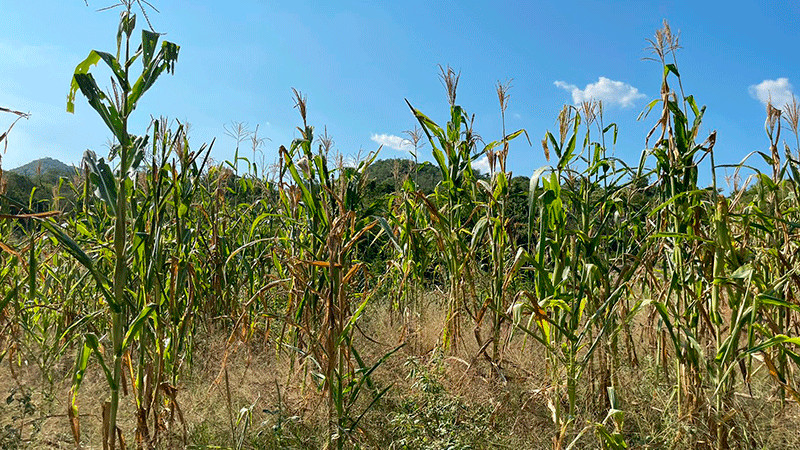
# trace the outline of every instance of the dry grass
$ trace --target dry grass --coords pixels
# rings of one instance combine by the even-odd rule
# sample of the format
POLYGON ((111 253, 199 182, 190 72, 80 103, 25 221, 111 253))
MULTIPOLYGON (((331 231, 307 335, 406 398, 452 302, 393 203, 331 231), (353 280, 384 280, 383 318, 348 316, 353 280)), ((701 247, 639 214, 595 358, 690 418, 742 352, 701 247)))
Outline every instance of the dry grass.
MULTIPOLYGON (((463 433, 458 445, 528 448, 552 448, 553 428, 548 402, 549 379, 544 372, 545 359, 538 348, 517 335, 503 351, 502 379, 485 356, 475 356, 479 350, 473 340, 465 339, 457 352, 445 355, 438 350, 443 322, 444 300, 434 293, 426 295, 420 314, 413 317, 407 329, 394 324, 382 305, 373 305, 362 324, 356 348, 364 348, 364 360, 373 361, 402 341, 407 345, 384 363, 374 376, 378 386, 393 386, 389 393, 367 416, 355 441, 364 448, 401 448, 398 440, 427 436, 433 446, 437 442, 429 434, 438 428, 463 433), (411 419, 426 423, 427 427, 409 431, 400 425, 411 419), (427 393, 423 379, 439 389, 427 393), (452 420, 436 415, 443 411, 452 415, 452 420), (417 408, 412 417, 407 410, 410 405, 417 408)), ((218 330, 204 330, 198 335, 193 367, 184 376, 177 399, 186 422, 186 439, 180 420, 165 420, 161 448, 210 448, 214 446, 236 448, 236 438, 243 436, 242 448, 319 448, 326 442, 327 420, 324 400, 302 366, 293 365, 289 355, 277 357, 273 343, 255 340, 228 346, 228 334, 218 330), (237 422, 244 407, 252 411, 248 428, 237 422), (228 376, 230 397, 225 382, 225 369, 228 376), (234 422, 234 439, 231 435, 231 418, 234 422)), ((700 436, 711 431, 691 430, 671 411, 673 385, 665 382, 654 361, 642 360, 639 367, 620 366, 617 387, 625 414, 625 432, 630 448, 686 448, 692 436, 700 436)), ((35 365, 3 364, 0 370, 0 390, 6 397, 14 387, 27 386, 35 411, 21 420, 15 419, 21 409, 20 402, 0 403, 1 426, 21 427, 21 448, 74 448, 66 414, 71 368, 64 359, 51 369, 56 381, 51 387, 35 365)), ((731 417, 733 448, 800 448, 800 436, 795 432, 800 422, 800 408, 791 401, 782 406, 763 369, 753 378, 752 393, 738 392, 734 399, 731 417)), ((101 371, 94 365, 82 388, 80 401, 82 440, 85 448, 101 448, 101 404, 108 395, 101 371)), ((589 398, 590 386, 583 384, 578 424, 600 422, 605 414, 600 402, 589 398)), ((134 404, 132 396, 122 396, 119 426, 126 431, 126 443, 133 446, 134 404)), ((579 440, 579 448, 601 448, 590 431, 579 440)), ((646 336, 647 320, 638 321, 634 336, 646 336)), ((6 448, 17 448, 5 442, 6 448)))

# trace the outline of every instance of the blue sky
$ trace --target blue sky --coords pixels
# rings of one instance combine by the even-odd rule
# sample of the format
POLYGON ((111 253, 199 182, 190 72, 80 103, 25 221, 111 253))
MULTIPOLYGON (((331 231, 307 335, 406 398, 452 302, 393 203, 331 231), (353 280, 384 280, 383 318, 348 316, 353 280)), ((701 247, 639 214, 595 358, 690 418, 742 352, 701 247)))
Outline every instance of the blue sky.
MULTIPOLYGON (((604 99, 606 123, 615 122, 621 127, 615 154, 635 165, 643 149, 645 135, 656 119, 636 120, 644 106, 659 93, 661 71, 657 63, 645 61, 647 41, 665 18, 680 35, 678 62, 686 92, 708 107, 703 134, 717 129, 717 163, 737 163, 752 150, 766 150, 763 96, 785 99, 800 82, 796 43, 800 37, 800 9, 792 2, 569 1, 551 2, 387 2, 157 1, 160 12, 149 14, 155 29, 182 47, 174 76, 163 76, 138 105, 131 131, 143 132, 151 116, 166 116, 191 124, 193 146, 218 138, 211 156, 218 161, 232 158, 234 143, 222 127, 244 121, 266 139, 256 160, 273 161, 279 144, 289 145, 301 120, 293 106, 291 87, 308 96, 309 120, 320 134, 325 126, 338 151, 348 156, 374 150, 383 142, 382 158, 409 156, 397 138, 415 125, 404 98, 437 121, 445 121, 448 100, 438 77, 438 64, 450 65, 461 72, 457 102, 476 115, 476 129, 487 141, 500 138, 501 127, 495 82, 513 79, 507 129, 526 128, 534 146, 518 139, 511 148, 508 165, 515 174, 528 175, 546 162, 539 143, 546 130, 555 130, 555 119, 562 105, 587 98, 604 99)), ((75 164, 87 148, 106 156, 109 133, 85 101, 79 99, 74 116, 64 110, 72 70, 93 49, 113 51, 119 11, 96 12, 112 2, 72 0, 43 0, 35 2, 3 2, 0 18, 0 106, 32 113, 30 119, 20 121, 11 133, 1 166, 7 169, 47 155, 75 164)), ((0 125, 4 129, 13 117, 2 115, 0 125)), ((419 157, 431 160, 427 146, 419 157)), ((106 74, 98 77, 101 85, 108 85, 106 74)))

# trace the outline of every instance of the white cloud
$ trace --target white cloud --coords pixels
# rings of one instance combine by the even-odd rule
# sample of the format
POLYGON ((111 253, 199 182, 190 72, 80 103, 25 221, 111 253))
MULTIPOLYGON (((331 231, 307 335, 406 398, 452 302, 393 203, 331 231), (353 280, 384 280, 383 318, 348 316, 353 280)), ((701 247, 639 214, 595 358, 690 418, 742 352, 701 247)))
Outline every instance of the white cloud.
POLYGON ((398 151, 414 153, 415 150, 413 144, 409 140, 390 134, 372 134, 370 138, 373 141, 381 145, 398 151))
POLYGON ((781 108, 785 105, 792 102, 793 88, 788 79, 784 77, 773 80, 764 80, 760 83, 749 86, 749 92, 751 96, 759 101, 766 106, 770 100, 775 107, 781 108))
POLYGON ((474 170, 479 170, 483 174, 488 174, 490 171, 488 156, 484 155, 471 163, 474 170))
POLYGON ((573 101, 576 104, 591 100, 599 100, 608 105, 615 104, 623 108, 633 106, 635 101, 646 96, 639 92, 637 88, 621 81, 617 81, 604 77, 600 77, 596 83, 587 84, 582 90, 575 85, 567 83, 563 81, 555 81, 554 85, 571 93, 573 101))

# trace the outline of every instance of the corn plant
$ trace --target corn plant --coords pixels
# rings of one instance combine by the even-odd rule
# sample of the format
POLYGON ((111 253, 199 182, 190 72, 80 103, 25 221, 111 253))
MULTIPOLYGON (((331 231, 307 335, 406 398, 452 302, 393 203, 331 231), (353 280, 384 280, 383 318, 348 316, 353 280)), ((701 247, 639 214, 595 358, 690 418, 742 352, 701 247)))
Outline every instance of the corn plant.
POLYGON ((419 209, 419 189, 411 177, 403 181, 402 189, 395 195, 386 219, 380 218, 379 223, 388 237, 389 251, 395 257, 390 257, 387 262, 392 270, 389 272, 393 301, 391 308, 392 318, 396 310, 404 331, 408 331, 410 314, 419 314, 419 301, 426 282, 425 275, 432 263, 432 256, 429 251, 431 243, 428 236, 420 231, 428 226, 428 218, 424 211, 419 209))
POLYGON ((191 223, 198 221, 192 212, 203 169, 210 153, 210 146, 202 146, 198 151, 192 151, 183 127, 179 125, 175 131, 168 128, 166 119, 153 122, 152 145, 152 156, 144 172, 137 174, 138 195, 130 197, 133 233, 131 257, 129 261, 130 278, 129 282, 134 304, 142 311, 153 305, 153 311, 141 326, 138 337, 125 358, 131 358, 138 353, 138 362, 133 384, 136 396, 137 416, 136 438, 139 445, 152 447, 157 443, 159 430, 163 427, 160 421, 161 405, 168 404, 172 414, 180 409, 176 399, 178 379, 184 364, 191 364, 194 323, 199 304, 197 251, 199 238, 191 223), (148 426, 148 416, 153 413, 152 426, 148 426))
MULTIPOLYGON (((787 383, 791 377, 791 364, 798 361, 793 351, 785 344, 795 342, 786 335, 792 330, 797 333, 797 311, 794 291, 800 281, 795 274, 797 260, 793 244, 797 230, 794 221, 796 216, 797 184, 800 167, 789 146, 785 142, 785 157, 783 162, 777 149, 780 139, 782 112, 787 112, 787 122, 797 141, 797 102, 784 106, 782 111, 768 103, 765 127, 770 144, 770 153, 757 151, 750 155, 759 155, 772 167, 771 177, 754 168, 755 195, 749 203, 741 204, 743 189, 729 205, 721 202, 720 214, 726 219, 722 239, 724 272, 733 271, 730 277, 738 280, 734 292, 725 292, 729 297, 738 301, 730 304, 735 312, 729 325, 733 331, 722 343, 716 359, 718 363, 745 358, 745 374, 753 370, 753 354, 757 349, 779 386, 782 400, 787 394, 797 399, 797 390, 787 383), (736 352, 740 333, 746 336, 747 353, 736 352), (749 247, 737 246, 735 242, 747 242, 749 247)), ((724 377, 724 381, 730 386, 731 381, 724 377)))
MULTIPOLYGON (((655 292, 661 297, 653 303, 662 323, 661 342, 672 347, 675 371, 675 392, 679 416, 696 426, 704 405, 713 405, 709 420, 717 448, 726 448, 733 429, 729 423, 735 371, 738 367, 747 383, 753 370, 753 353, 760 352, 771 373, 786 373, 787 354, 793 354, 786 345, 793 339, 764 326, 768 323, 783 323, 793 315, 791 302, 785 301, 791 282, 793 267, 786 256, 789 249, 780 243, 788 240, 793 228, 782 217, 779 188, 784 173, 777 148, 780 132, 780 111, 768 106, 767 134, 770 140, 770 154, 760 153, 773 169, 772 177, 758 173, 759 188, 755 203, 742 207, 738 205, 741 195, 736 195, 732 202, 717 193, 714 155, 715 131, 702 142, 698 138, 705 108, 698 108, 693 97, 676 92, 669 85, 671 79, 680 86, 680 77, 675 60, 677 39, 666 24, 652 42, 652 48, 663 68, 661 98, 648 105, 648 112, 661 102, 661 116, 648 137, 660 129, 660 137, 648 152, 656 157, 660 202, 648 215, 657 221, 652 237, 659 250, 651 255, 661 261, 661 273, 655 284, 666 284, 655 292), (711 189, 700 189, 697 184, 699 162, 710 155, 712 184, 711 189), (776 249, 755 254, 748 252, 736 242, 776 249), (709 380, 714 389, 708 393, 704 388, 709 380), (777 261, 766 255, 772 253, 778 256, 777 261)), ((662 346, 661 357, 666 366, 669 350, 662 346)), ((786 378, 781 376, 775 378, 783 388, 786 378)))
POLYGON ((470 315, 474 320, 476 311, 473 277, 469 247, 470 233, 477 219, 475 212, 476 190, 476 177, 470 163, 479 156, 477 146, 478 137, 472 130, 473 120, 462 107, 456 104, 456 94, 459 76, 452 68, 442 69, 442 78, 447 90, 450 107, 450 117, 445 127, 440 126, 407 102, 431 145, 433 156, 443 178, 430 198, 419 194, 419 200, 430 216, 428 230, 436 247, 447 282, 448 296, 446 324, 442 334, 442 346, 446 349, 456 345, 461 336, 460 326, 464 315, 470 315))
MULTIPOLYGON (((134 304, 129 295, 128 286, 128 263, 131 246, 128 218, 131 214, 129 205, 136 188, 132 178, 143 159, 148 138, 134 136, 129 132, 128 121, 138 102, 163 72, 172 72, 178 56, 179 46, 165 41, 158 48, 159 34, 146 30, 142 30, 142 41, 138 48, 131 48, 131 38, 136 28, 136 15, 131 12, 132 2, 127 2, 121 15, 117 34, 115 54, 92 50, 86 59, 76 67, 68 97, 67 110, 73 113, 75 95, 79 89, 94 110, 98 113, 116 141, 111 156, 120 158, 115 175, 106 164, 98 164, 92 179, 109 213, 114 216, 113 257, 113 280, 108 280, 96 269, 94 260, 52 224, 48 224, 56 237, 69 252, 93 274, 106 302, 111 318, 111 350, 104 357, 95 336, 87 334, 85 347, 79 352, 77 374, 83 373, 90 354, 95 355, 105 371, 111 395, 104 421, 104 442, 112 449, 116 447, 117 434, 122 435, 116 426, 123 365, 126 351, 156 306, 152 304, 142 307, 134 304), (112 82, 113 92, 103 92, 98 86, 90 69, 102 60, 113 73, 112 82), (142 63, 142 72, 132 80, 131 71, 138 60, 142 63)), ((74 390, 80 385, 81 375, 76 375, 74 390)), ((74 418, 76 408, 73 398, 70 414, 74 418)))
POLYGON ((289 149, 280 147, 282 161, 279 187, 283 227, 279 229, 274 252, 282 262, 277 269, 286 294, 285 314, 281 318, 288 327, 288 333, 281 337, 281 342, 290 345, 302 358, 323 391, 328 404, 329 430, 329 445, 342 448, 368 410, 388 389, 377 391, 370 377, 389 353, 372 366, 367 366, 354 345, 355 325, 364 311, 371 294, 364 276, 366 264, 356 259, 358 245, 379 222, 375 218, 363 213, 369 210, 361 207, 361 195, 364 184, 363 173, 376 154, 351 169, 340 164, 334 170, 328 167, 332 141, 323 135, 316 153, 312 147, 314 141, 313 127, 307 124, 305 97, 295 90, 295 100, 303 121, 299 130, 301 137, 293 141, 289 149), (357 415, 358 399, 368 389, 375 394, 369 405, 357 415), (284 175, 289 175, 290 182, 283 182, 284 175))
MULTIPOLYGON (((18 333, 17 327, 10 310, 10 305, 19 298, 20 271, 17 264, 24 264, 23 256, 13 245, 9 240, 14 235, 17 228, 12 220, 13 211, 8 203, 8 198, 3 194, 6 194, 7 182, 3 176, 2 164, 0 164, 0 195, 4 201, 0 203, 2 218, 0 222, 0 257, 0 286, 3 286, 3 295, 0 295, 0 318, 3 331, 0 341, 0 363, 8 355, 9 351, 13 351, 13 339, 18 333)), ((3 145, 4 153, 7 148, 9 134, 17 122, 30 115, 0 106, 0 112, 7 113, 18 116, 0 136, 0 141, 3 145)))
POLYGON ((532 272, 534 290, 520 290, 509 310, 516 327, 541 345, 545 351, 548 371, 553 385, 549 402, 555 427, 554 447, 561 448, 578 414, 578 385, 586 370, 598 359, 601 396, 614 388, 613 365, 608 356, 616 353, 615 337, 623 326, 630 322, 641 302, 631 309, 622 306, 631 291, 631 284, 646 250, 641 234, 633 232, 635 211, 627 202, 626 194, 635 180, 634 171, 616 159, 606 155, 605 134, 614 129, 615 125, 603 126, 598 116, 599 104, 585 104, 580 109, 567 105, 560 115, 559 136, 548 132, 542 144, 547 158, 553 150, 557 159, 555 167, 545 166, 536 171, 530 181, 530 257, 525 260, 523 269, 532 272), (592 141, 590 131, 592 124, 598 124, 600 141, 592 141), (585 115, 587 127, 582 146, 580 126, 585 115), (620 217, 631 216, 627 230, 620 217), (560 401, 563 395, 567 398, 566 412, 560 401), (616 252, 608 251, 616 246, 616 252))
MULTIPOLYGON (((755 345, 752 327, 759 312, 757 306, 749 307, 751 300, 752 272, 735 246, 731 235, 736 225, 729 201, 717 194, 714 155, 715 133, 711 133, 705 141, 697 140, 705 108, 698 108, 693 97, 680 94, 683 101, 669 88, 668 79, 671 75, 680 84, 680 77, 673 57, 678 44, 666 26, 657 36, 654 46, 664 69, 662 85, 662 116, 654 129, 661 127, 661 136, 653 151, 656 156, 662 203, 649 214, 657 219, 658 227, 653 237, 670 256, 663 259, 662 275, 669 284, 662 292, 663 300, 653 302, 663 325, 661 338, 664 344, 671 342, 675 357, 675 391, 679 415, 696 424, 704 404, 711 402, 703 388, 707 376, 715 388, 712 394, 714 410, 709 420, 712 425, 717 448, 727 448, 730 427, 726 424, 733 386, 732 372, 740 358, 747 356, 739 347, 740 333, 748 334, 748 347, 755 345), (697 188, 698 163, 707 155, 711 156, 712 186, 709 190, 697 188), (672 55, 673 63, 666 63, 666 55, 672 55), (716 354, 712 360, 706 353, 716 354)), ((663 348, 661 355, 666 359, 667 349, 663 348)))
POLYGON ((486 216, 478 219, 472 232, 471 250, 475 254, 485 237, 491 250, 491 282, 489 295, 476 315, 476 337, 478 337, 481 320, 487 310, 491 310, 492 324, 492 353, 491 360, 497 367, 501 358, 501 327, 504 320, 504 312, 508 306, 508 292, 512 290, 514 278, 528 254, 521 248, 515 250, 511 248, 506 214, 506 210, 509 200, 509 186, 510 174, 506 165, 510 142, 524 133, 527 139, 527 132, 523 129, 506 135, 505 114, 508 106, 510 82, 498 83, 496 89, 500 106, 503 139, 487 144, 484 149, 490 168, 490 181, 479 180, 477 184, 487 199, 483 206, 486 216))
MULTIPOLYGON (((694 420, 704 399, 702 386, 707 360, 702 342, 712 328, 716 329, 716 341, 720 344, 721 306, 719 289, 713 290, 709 304, 705 289, 709 275, 719 280, 722 272, 720 247, 725 239, 725 203, 719 203, 715 185, 711 190, 701 189, 697 185, 699 161, 707 155, 712 155, 712 179, 714 175, 713 148, 716 134, 712 132, 706 140, 697 142, 706 107, 698 108, 693 96, 685 96, 681 87, 677 93, 669 85, 671 78, 680 86, 681 79, 676 63, 675 53, 679 46, 677 39, 666 23, 664 28, 657 32, 651 48, 663 69, 661 97, 648 105, 648 112, 661 103, 661 116, 649 134, 648 139, 660 128, 660 135, 649 152, 655 156, 661 204, 652 210, 648 215, 656 219, 657 226, 653 239, 657 240, 660 251, 652 255, 660 259, 662 280, 666 285, 662 299, 653 302, 663 324, 661 337, 664 344, 671 342, 675 355, 676 394, 679 414, 694 420), (716 215, 717 243, 703 231, 704 224, 716 215), (708 274, 701 268, 710 260, 715 260, 713 274, 708 274)), ((666 355, 666 347, 661 355, 666 355)))
MULTIPOLYGON (((755 195, 749 202, 743 200, 744 188, 735 193, 730 200, 719 196, 710 226, 713 231, 713 283, 708 301, 714 333, 714 359, 707 362, 709 379, 713 388, 708 402, 713 405, 712 428, 716 448, 729 448, 731 440, 738 438, 741 432, 732 420, 730 411, 736 386, 736 371, 741 372, 741 382, 749 388, 753 375, 763 363, 776 384, 782 401, 787 395, 797 399, 798 393, 793 374, 800 359, 793 348, 799 341, 789 334, 797 334, 796 318, 798 310, 794 298, 794 291, 798 286, 796 252, 792 243, 797 230, 790 218, 796 214, 794 210, 798 164, 787 144, 784 164, 777 151, 780 131, 780 111, 768 104, 766 129, 770 144, 770 153, 757 152, 772 168, 772 177, 751 166, 755 173, 751 178, 756 180, 755 195)), ((744 168, 746 159, 735 168, 744 168)), ((791 104, 783 109, 792 112, 791 104)))

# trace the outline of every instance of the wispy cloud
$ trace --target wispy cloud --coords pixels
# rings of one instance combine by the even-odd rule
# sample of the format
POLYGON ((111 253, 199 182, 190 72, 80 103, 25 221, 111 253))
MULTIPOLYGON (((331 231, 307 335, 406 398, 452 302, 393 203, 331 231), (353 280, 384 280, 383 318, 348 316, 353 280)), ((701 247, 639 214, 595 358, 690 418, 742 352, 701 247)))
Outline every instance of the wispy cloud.
POLYGON ((623 108, 633 106, 636 101, 646 96, 638 91, 638 89, 628 84, 621 81, 617 81, 604 77, 599 77, 598 82, 587 84, 583 90, 574 85, 561 81, 555 81, 554 85, 571 93, 573 101, 576 104, 591 100, 599 100, 608 105, 614 104, 623 108))
POLYGON ((788 78, 784 77, 773 80, 767 79, 758 84, 749 86, 749 92, 752 97, 758 100, 765 106, 771 101, 773 105, 778 108, 782 108, 787 104, 792 102, 793 88, 788 78))
POLYGON ((483 174, 489 174, 490 170, 488 158, 485 154, 483 156, 472 162, 472 168, 475 170, 479 170, 483 174))
POLYGON ((380 145, 402 152, 409 152, 413 154, 415 150, 413 144, 408 140, 398 136, 389 134, 372 134, 370 139, 380 145))

